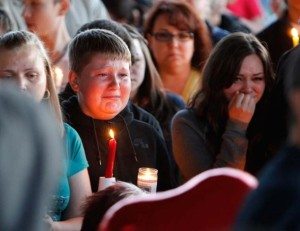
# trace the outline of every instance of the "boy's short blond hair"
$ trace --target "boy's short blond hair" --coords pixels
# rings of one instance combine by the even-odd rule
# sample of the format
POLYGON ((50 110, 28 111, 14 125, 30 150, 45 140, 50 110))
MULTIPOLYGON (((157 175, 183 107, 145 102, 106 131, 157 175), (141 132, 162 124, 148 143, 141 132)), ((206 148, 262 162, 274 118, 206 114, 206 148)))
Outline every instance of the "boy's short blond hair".
POLYGON ((131 54, 128 47, 122 39, 112 32, 107 30, 101 29, 90 29, 80 33, 74 37, 69 45, 69 52, 70 70, 76 73, 80 73, 85 65, 87 64, 93 54, 100 53, 105 56, 109 58, 114 59, 125 60, 131 63, 131 54))

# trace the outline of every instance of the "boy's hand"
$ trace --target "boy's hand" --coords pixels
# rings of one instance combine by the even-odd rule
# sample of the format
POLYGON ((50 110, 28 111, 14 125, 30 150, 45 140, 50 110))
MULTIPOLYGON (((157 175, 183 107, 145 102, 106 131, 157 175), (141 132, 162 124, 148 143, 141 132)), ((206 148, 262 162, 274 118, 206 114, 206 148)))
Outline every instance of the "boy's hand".
POLYGON ((248 124, 251 120, 253 116, 255 109, 256 103, 254 97, 251 95, 237 92, 234 97, 233 97, 229 103, 228 109, 229 111, 229 119, 241 122, 246 123, 248 124))

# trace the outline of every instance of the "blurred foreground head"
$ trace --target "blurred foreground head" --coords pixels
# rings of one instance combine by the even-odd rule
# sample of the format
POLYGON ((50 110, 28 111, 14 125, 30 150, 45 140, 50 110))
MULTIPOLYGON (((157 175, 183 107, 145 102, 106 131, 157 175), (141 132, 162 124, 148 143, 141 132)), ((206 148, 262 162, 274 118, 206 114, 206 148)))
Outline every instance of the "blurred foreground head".
POLYGON ((54 189, 60 167, 61 148, 60 137, 56 128, 54 118, 49 118, 49 112, 29 96, 24 94, 20 90, 2 82, 0 86, 0 106, 1 110, 0 117, 0 205, 1 209, 0 213, 0 230, 43 230, 42 226, 49 195, 54 189))

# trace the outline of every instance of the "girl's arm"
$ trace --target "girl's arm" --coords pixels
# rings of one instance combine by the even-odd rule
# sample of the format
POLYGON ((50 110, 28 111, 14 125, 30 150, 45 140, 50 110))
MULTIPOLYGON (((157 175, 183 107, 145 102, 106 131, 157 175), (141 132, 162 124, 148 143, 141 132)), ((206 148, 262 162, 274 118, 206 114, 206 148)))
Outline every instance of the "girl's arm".
POLYGON ((85 199, 92 194, 90 182, 88 174, 86 167, 85 169, 71 176, 69 180, 70 188, 71 192, 70 201, 68 207, 64 213, 64 221, 56 222, 51 223, 51 230, 59 231, 60 230, 69 231, 67 230, 73 231, 80 230, 82 225, 83 217, 81 213, 81 206, 85 199))

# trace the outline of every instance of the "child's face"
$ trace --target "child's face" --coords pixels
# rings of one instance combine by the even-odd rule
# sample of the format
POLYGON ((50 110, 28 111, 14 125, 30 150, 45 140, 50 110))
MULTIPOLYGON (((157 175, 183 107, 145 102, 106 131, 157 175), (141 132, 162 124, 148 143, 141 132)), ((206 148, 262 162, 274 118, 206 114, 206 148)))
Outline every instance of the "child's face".
POLYGON ((78 89, 76 89, 80 106, 83 112, 87 115, 93 118, 98 119, 106 120, 114 118, 116 115, 124 109, 128 102, 131 88, 130 72, 129 67, 130 65, 128 61, 124 60, 109 58, 99 53, 93 55, 86 66, 82 69, 81 73, 76 76, 78 89))
POLYGON ((32 95, 37 101, 41 101, 45 93, 46 87, 46 75, 44 62, 42 58, 39 54, 37 49, 32 46, 21 46, 23 47, 16 48, 12 50, 5 49, 1 49, 0 64, 0 79, 6 79, 11 80, 17 83, 21 90, 25 91, 32 95))

